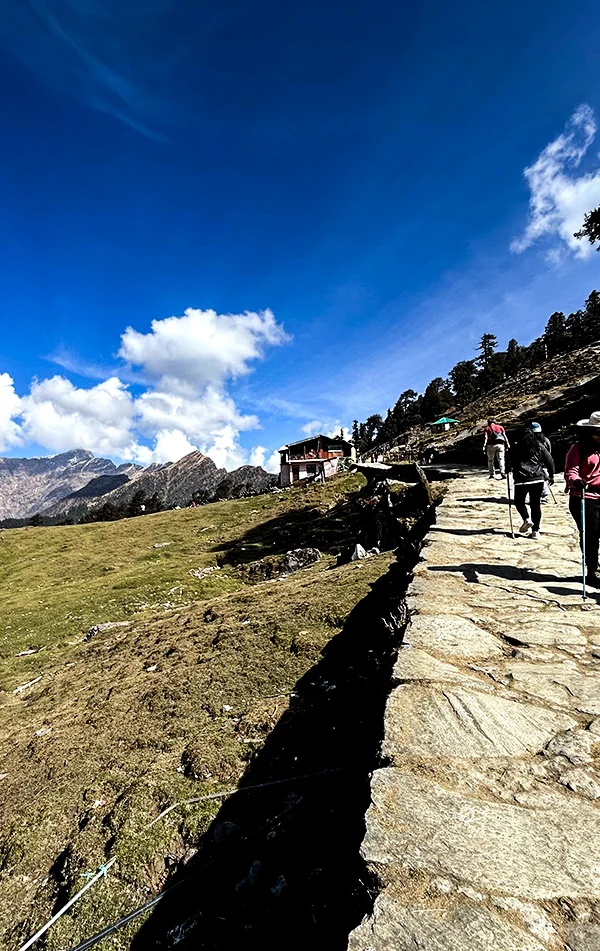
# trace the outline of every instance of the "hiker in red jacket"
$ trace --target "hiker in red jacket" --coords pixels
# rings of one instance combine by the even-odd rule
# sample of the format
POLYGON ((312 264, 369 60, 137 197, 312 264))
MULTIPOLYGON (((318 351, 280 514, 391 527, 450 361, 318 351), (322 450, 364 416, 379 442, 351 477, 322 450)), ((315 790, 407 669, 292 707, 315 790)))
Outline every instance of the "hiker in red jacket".
POLYGON ((581 432, 579 440, 571 446, 567 454, 565 464, 565 475, 566 487, 569 493, 569 509, 577 525, 580 535, 580 546, 582 533, 581 516, 581 501, 583 492, 585 500, 585 540, 586 584, 592 587, 600 588, 600 580, 598 573, 600 530, 600 411, 591 413, 588 419, 580 420, 577 424, 581 432))
POLYGON ((510 447, 504 428, 493 418, 489 418, 487 426, 484 431, 484 443, 483 448, 487 455, 488 461, 489 479, 494 479, 495 460, 497 459, 501 478, 505 477, 505 450, 510 447))

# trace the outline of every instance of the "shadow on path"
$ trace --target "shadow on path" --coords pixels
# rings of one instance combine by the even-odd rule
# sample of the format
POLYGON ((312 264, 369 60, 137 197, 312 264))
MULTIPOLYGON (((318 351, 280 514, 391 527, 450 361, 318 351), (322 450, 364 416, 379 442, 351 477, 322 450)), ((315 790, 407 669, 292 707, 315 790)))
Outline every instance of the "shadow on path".
POLYGON ((433 526, 429 531, 462 536, 487 535, 505 536, 507 534, 505 530, 493 528, 483 529, 472 529, 448 528, 433 526))
MULTIPOLYGON (((482 496, 484 497, 467 497, 459 498, 455 501, 462 502, 480 502, 485 503, 489 502, 507 505, 509 504, 509 500, 506 496, 502 497, 482 496)), ((514 500, 513 505, 514 507, 514 500)))
POLYGON ((495 565, 483 563, 464 563, 458 565, 428 566, 428 570, 435 572, 461 572, 467 582, 478 583, 478 575, 493 575, 508 581, 525 581, 543 584, 565 581, 577 580, 577 578, 562 578, 555 574, 537 572, 526 567, 521 568, 507 565, 495 565))

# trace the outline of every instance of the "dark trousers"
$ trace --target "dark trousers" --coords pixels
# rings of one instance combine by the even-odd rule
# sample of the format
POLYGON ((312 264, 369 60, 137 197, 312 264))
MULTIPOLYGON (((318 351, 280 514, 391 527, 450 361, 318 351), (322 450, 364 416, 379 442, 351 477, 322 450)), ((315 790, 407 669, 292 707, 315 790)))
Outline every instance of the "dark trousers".
POLYGON ((531 510, 531 520, 533 524, 533 531, 539 531, 541 520, 541 499, 544 485, 543 481, 538 483, 522 484, 515 484, 514 489, 514 499, 516 508, 523 521, 529 520, 530 516, 527 508, 526 501, 528 494, 531 510))
MULTIPOLYGON (((588 573, 594 573, 598 570, 600 531, 600 499, 593 499, 585 498, 585 559, 588 573)), ((569 509, 577 525, 580 535, 580 547, 581 545, 581 498, 570 496, 569 503, 569 509)))

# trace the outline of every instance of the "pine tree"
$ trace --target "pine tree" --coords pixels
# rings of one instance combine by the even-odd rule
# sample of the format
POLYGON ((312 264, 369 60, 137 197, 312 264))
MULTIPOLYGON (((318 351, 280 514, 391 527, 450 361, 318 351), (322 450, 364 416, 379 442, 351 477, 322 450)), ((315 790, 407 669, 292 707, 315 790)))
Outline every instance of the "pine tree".
MULTIPOLYGON (((591 244, 600 241, 600 206, 585 215, 582 229, 578 232, 574 233, 574 238, 581 239, 587 238, 591 244)), ((600 242, 599 244, 597 250, 600 250, 600 242)))
POLYGON ((424 420, 430 422, 435 420, 442 416, 446 409, 452 405, 453 399, 451 391, 448 382, 441 377, 437 377, 428 384, 422 398, 420 408, 420 414, 424 420))
POLYGON ((454 392, 455 399, 459 406, 464 406, 473 401, 477 395, 478 376, 476 364, 474 360, 460 361, 453 367, 450 373, 450 378, 454 392))
POLYGON ((585 333, 588 342, 593 342, 600 339, 600 292, 593 290, 590 294, 585 303, 584 321, 585 333))
POLYGON ((497 339, 495 335, 490 333, 483 334, 477 349, 481 354, 476 361, 481 370, 484 371, 488 368, 492 357, 496 350, 498 345, 497 339))
POLYGON ((576 349, 583 346, 586 342, 585 317, 585 313, 582 309, 570 314, 566 319, 566 323, 570 348, 576 349))
POLYGON ((548 358, 563 352, 569 349, 570 342, 567 322, 564 313, 560 312, 555 312, 549 317, 544 333, 544 341, 546 346, 548 358))
POLYGON ((512 377, 518 372, 522 365, 523 360, 522 355, 522 348, 516 339, 512 338, 508 343, 504 365, 504 377, 512 377))
POLYGON ((495 359, 498 342, 496 336, 490 333, 483 334, 477 349, 481 355, 476 359, 476 363, 480 370, 478 382, 479 388, 482 392, 486 392, 498 383, 502 377, 502 369, 500 361, 495 359))
POLYGON ((535 368, 547 358, 547 351, 545 342, 543 336, 537 338, 528 346, 523 349, 523 365, 528 368, 535 368))

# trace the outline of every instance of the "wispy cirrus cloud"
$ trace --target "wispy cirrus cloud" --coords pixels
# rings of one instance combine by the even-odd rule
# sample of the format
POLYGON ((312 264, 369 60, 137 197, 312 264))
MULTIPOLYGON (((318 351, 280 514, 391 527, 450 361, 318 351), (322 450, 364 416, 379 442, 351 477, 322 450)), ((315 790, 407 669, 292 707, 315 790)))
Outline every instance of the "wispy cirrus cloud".
POLYGON ((563 132, 543 149, 536 161, 523 172, 531 193, 529 205, 529 220, 524 232, 511 242, 511 251, 521 253, 544 237, 550 245, 546 256, 549 263, 557 263, 568 251, 580 258, 588 258, 594 252, 589 244, 574 238, 574 233, 580 229, 585 214, 600 203, 600 166, 591 172, 576 175, 577 170, 595 138, 597 127, 595 116, 590 106, 582 103, 569 119, 563 132))
POLYGON ((22 61, 46 83, 92 108, 112 116, 146 136, 163 140, 167 126, 171 126, 177 109, 162 96, 163 72, 173 58, 168 50, 158 62, 149 38, 161 36, 161 26, 172 7, 171 0, 140 0, 131 4, 120 0, 0 0, 0 41, 8 54, 22 61))

